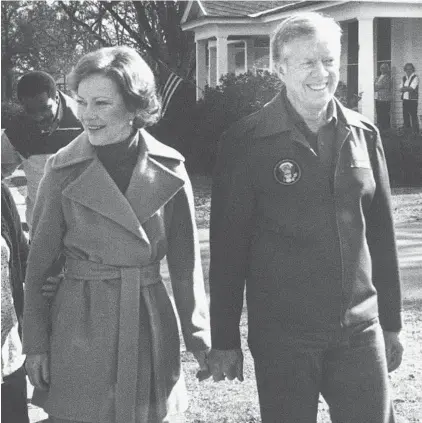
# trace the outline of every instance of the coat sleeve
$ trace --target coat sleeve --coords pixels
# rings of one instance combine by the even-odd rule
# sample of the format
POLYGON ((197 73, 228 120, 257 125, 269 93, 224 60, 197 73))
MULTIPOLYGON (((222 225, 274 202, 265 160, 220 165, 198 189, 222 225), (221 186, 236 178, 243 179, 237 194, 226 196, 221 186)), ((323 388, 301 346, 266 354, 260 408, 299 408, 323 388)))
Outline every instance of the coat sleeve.
POLYGON ((402 326, 401 312, 402 304, 398 257, 395 236, 391 202, 391 193, 385 157, 379 134, 376 130, 375 148, 372 154, 372 164, 376 185, 376 189, 366 221, 367 225, 367 238, 372 260, 372 273, 373 283, 377 290, 380 322, 383 330, 396 332, 400 331, 402 326))
POLYGON ((42 287, 52 265, 62 252, 63 238, 65 229, 64 216, 62 211, 61 198, 62 185, 55 170, 51 168, 51 163, 54 156, 47 161, 45 172, 39 187, 33 215, 33 221, 31 233, 31 242, 25 284, 25 297, 23 331, 23 349, 25 354, 39 354, 49 350, 49 303, 42 295, 42 287))
POLYGON ((6 177, 11 175, 17 168, 22 162, 22 158, 18 152, 14 148, 5 132, 3 132, 1 136, 1 171, 2 177, 6 177))
POLYGON ((210 346, 209 309, 204 286, 204 282, 201 261, 199 242, 195 219, 194 198, 191 183, 183 164, 181 164, 177 172, 185 181, 184 187, 174 196, 172 216, 168 239, 168 246, 167 259, 174 297, 181 323, 182 330, 187 350, 192 351, 207 350, 210 346))
POLYGON ((211 255, 210 272, 210 304, 212 344, 214 348, 225 350, 237 348, 241 346, 239 325, 243 306, 243 297, 246 280, 250 239, 252 233, 251 224, 254 213, 255 195, 251 180, 251 172, 243 138, 230 131, 220 140, 220 149, 213 177, 210 226, 210 251, 211 255))

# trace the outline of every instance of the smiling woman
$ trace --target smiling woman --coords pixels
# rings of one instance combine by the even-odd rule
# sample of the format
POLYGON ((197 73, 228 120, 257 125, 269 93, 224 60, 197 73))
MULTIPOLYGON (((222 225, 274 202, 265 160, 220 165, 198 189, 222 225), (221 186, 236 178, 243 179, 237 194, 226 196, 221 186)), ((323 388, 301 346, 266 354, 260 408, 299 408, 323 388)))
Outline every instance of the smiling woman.
POLYGON ((32 246, 27 270, 24 324, 24 349, 27 354, 27 372, 37 390, 32 401, 50 413, 50 422, 155 423, 180 421, 188 403, 181 369, 179 337, 176 317, 160 274, 160 261, 167 256, 174 296, 187 348, 196 358, 202 370, 206 371, 205 354, 210 344, 208 310, 202 275, 191 184, 184 166, 184 158, 176 151, 155 140, 143 128, 157 121, 161 113, 152 72, 137 52, 124 46, 99 49, 83 57, 70 75, 70 83, 78 103, 78 114, 86 131, 48 161, 34 212, 32 246), (66 256, 66 271, 50 309, 40 294, 43 277, 59 254, 66 256))
POLYGON ((123 96, 120 92, 119 88, 113 80, 105 76, 98 74, 93 74, 82 80, 78 87, 77 92, 78 116, 82 123, 84 128, 88 135, 89 140, 92 145, 104 145, 121 142, 128 138, 136 130, 133 126, 133 121, 136 115, 134 110, 130 110, 126 107, 123 96))

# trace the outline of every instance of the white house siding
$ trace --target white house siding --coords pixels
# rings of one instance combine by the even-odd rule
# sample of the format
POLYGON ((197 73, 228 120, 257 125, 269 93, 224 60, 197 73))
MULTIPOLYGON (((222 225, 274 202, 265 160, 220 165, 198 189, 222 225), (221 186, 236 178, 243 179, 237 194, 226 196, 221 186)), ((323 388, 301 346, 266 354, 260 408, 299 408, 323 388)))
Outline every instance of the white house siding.
POLYGON ((341 24, 342 30, 342 40, 341 38, 342 44, 341 50, 340 65, 340 80, 347 84, 347 69, 348 47, 348 28, 347 24, 343 23, 345 24, 341 24))
MULTIPOLYGON (((392 108, 392 124, 397 127, 402 126, 402 102, 399 90, 402 78, 404 74, 403 67, 405 63, 409 62, 413 63, 420 81, 422 80, 422 18, 392 18, 392 52, 391 50, 393 86, 394 98, 392 108)), ((418 113, 420 117, 420 121, 422 124, 422 88, 420 85, 419 92, 419 100, 418 113)))

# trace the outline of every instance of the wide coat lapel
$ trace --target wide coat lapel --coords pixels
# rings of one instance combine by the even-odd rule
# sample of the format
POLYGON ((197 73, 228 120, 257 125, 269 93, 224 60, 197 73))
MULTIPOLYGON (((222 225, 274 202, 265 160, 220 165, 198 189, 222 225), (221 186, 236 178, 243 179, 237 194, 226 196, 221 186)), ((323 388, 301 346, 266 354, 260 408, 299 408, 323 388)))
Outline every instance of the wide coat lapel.
POLYGON ((53 167, 59 169, 86 161, 91 161, 83 172, 62 191, 64 196, 117 223, 144 241, 149 242, 142 225, 151 216, 175 194, 183 186, 184 181, 173 172, 155 160, 153 156, 160 156, 182 161, 184 157, 172 149, 165 146, 157 141, 145 131, 141 130, 139 135, 141 139, 141 150, 128 188, 125 195, 123 195, 97 157, 94 149, 89 142, 86 133, 82 134, 60 152, 53 161, 53 167))
POLYGON ((139 134, 141 138, 141 149, 140 156, 135 168, 128 188, 125 195, 140 223, 142 224, 164 205, 181 189, 184 184, 184 180, 171 170, 158 161, 160 157, 166 159, 173 159, 177 163, 183 161, 183 157, 176 151, 160 143, 143 129, 139 134))

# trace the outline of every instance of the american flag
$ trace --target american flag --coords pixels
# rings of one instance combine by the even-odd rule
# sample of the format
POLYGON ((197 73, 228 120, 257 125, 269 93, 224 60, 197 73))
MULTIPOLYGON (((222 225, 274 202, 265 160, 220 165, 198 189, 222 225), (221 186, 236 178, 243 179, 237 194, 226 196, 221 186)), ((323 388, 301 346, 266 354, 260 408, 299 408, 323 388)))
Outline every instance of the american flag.
POLYGON ((182 78, 173 72, 171 72, 166 82, 159 91, 159 93, 162 99, 162 116, 164 116, 169 106, 172 97, 183 80, 182 78))

